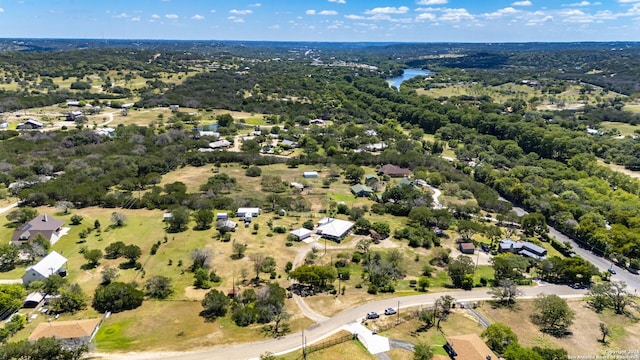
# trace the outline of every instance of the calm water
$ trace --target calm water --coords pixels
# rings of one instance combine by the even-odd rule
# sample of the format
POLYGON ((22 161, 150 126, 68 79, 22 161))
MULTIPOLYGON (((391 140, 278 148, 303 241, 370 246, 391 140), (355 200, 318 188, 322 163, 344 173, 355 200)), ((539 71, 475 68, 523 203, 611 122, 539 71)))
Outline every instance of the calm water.
POLYGON ((387 81, 391 87, 396 87, 394 88, 399 89, 402 82, 408 80, 417 76, 425 76, 431 74, 431 72, 427 70, 417 69, 405 69, 402 75, 397 77, 387 79, 387 81))

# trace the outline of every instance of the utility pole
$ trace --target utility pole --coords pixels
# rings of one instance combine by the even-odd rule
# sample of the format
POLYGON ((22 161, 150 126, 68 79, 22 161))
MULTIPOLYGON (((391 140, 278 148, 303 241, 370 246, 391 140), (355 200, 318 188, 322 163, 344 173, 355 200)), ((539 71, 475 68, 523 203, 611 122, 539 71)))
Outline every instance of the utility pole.
POLYGON ((398 301, 397 310, 397 322, 399 322, 400 318, 400 301, 398 301))

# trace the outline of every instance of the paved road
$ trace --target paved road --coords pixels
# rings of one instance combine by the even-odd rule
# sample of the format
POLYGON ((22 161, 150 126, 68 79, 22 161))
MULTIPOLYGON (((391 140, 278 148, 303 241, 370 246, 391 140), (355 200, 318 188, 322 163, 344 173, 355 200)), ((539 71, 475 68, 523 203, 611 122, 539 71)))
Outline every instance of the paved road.
MULTIPOLYGON (((425 305, 431 305, 439 296, 450 295, 458 301, 468 302, 490 300, 487 288, 479 288, 469 291, 455 291, 439 293, 432 293, 394 298, 372 302, 354 307, 308 328, 303 332, 308 344, 316 342, 339 331, 348 324, 361 321, 365 314, 370 311, 382 312, 385 308, 396 307, 399 300, 401 309, 425 305)), ((277 354, 293 351, 301 347, 302 333, 298 332, 279 339, 272 339, 256 342, 215 348, 199 351, 176 353, 135 353, 113 354, 94 354, 106 359, 132 359, 139 360, 156 359, 179 360, 209 360, 222 359, 226 360, 241 359, 255 359, 267 351, 277 354)), ((552 285, 522 288, 524 294, 522 298, 532 298, 541 293, 548 294, 555 294, 567 298, 581 298, 586 294, 586 290, 574 289, 566 286, 552 285)))
MULTIPOLYGON (((576 242, 556 229, 549 226, 549 235, 555 238, 562 243, 569 242, 572 246, 575 253, 594 264, 600 271, 606 271, 613 266, 617 274, 611 276, 611 280, 616 281, 624 281, 628 286, 628 291, 635 295, 640 288, 640 276, 629 272, 626 270, 612 264, 612 262, 596 255, 592 252, 579 246, 576 242)), ((528 214, 527 210, 517 207, 512 207, 518 216, 522 216, 528 214)))

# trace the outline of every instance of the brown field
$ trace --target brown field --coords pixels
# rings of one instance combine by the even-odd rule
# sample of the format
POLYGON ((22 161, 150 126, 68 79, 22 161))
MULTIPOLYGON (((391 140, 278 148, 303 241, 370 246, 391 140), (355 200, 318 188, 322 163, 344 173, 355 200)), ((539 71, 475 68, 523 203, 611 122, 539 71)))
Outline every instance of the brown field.
POLYGON ((602 353, 606 350, 619 350, 640 349, 640 325, 637 318, 620 315, 616 315, 609 311, 597 314, 583 301, 569 301, 569 305, 576 313, 574 323, 570 328, 572 335, 562 338, 557 338, 539 331, 537 326, 530 321, 530 315, 534 309, 532 301, 518 301, 515 310, 496 308, 486 305, 480 310, 487 315, 492 321, 501 322, 510 327, 518 335, 520 344, 526 346, 559 347, 566 349, 571 356, 594 356, 602 353), (604 322, 611 329, 612 334, 608 339, 608 345, 604 345, 598 341, 601 337, 598 324, 604 322))

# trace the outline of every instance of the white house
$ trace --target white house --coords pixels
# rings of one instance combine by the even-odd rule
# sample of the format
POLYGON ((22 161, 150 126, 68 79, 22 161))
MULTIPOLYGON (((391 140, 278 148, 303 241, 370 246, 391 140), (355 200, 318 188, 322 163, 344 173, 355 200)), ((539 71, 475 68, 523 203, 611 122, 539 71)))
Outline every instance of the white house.
POLYGON ((220 213, 216 213, 216 220, 224 220, 228 219, 228 213, 224 212, 218 212, 220 213))
POLYGON ((238 208, 237 212, 237 216, 242 218, 251 217, 256 217, 260 215, 261 209, 259 208, 238 208))
POLYGON ((300 228, 290 232, 290 234, 295 236, 299 241, 301 241, 311 236, 312 232, 311 230, 304 228, 300 228))
POLYGON ((318 222, 318 226, 316 230, 322 237, 334 240, 340 240, 343 238, 350 232, 354 225, 355 224, 349 221, 332 218, 325 217, 318 222))
POLYGON ((32 282, 43 280, 54 274, 57 274, 67 262, 67 259, 55 251, 52 252, 39 261, 38 263, 26 269, 25 273, 22 278, 24 284, 27 285, 32 282))

